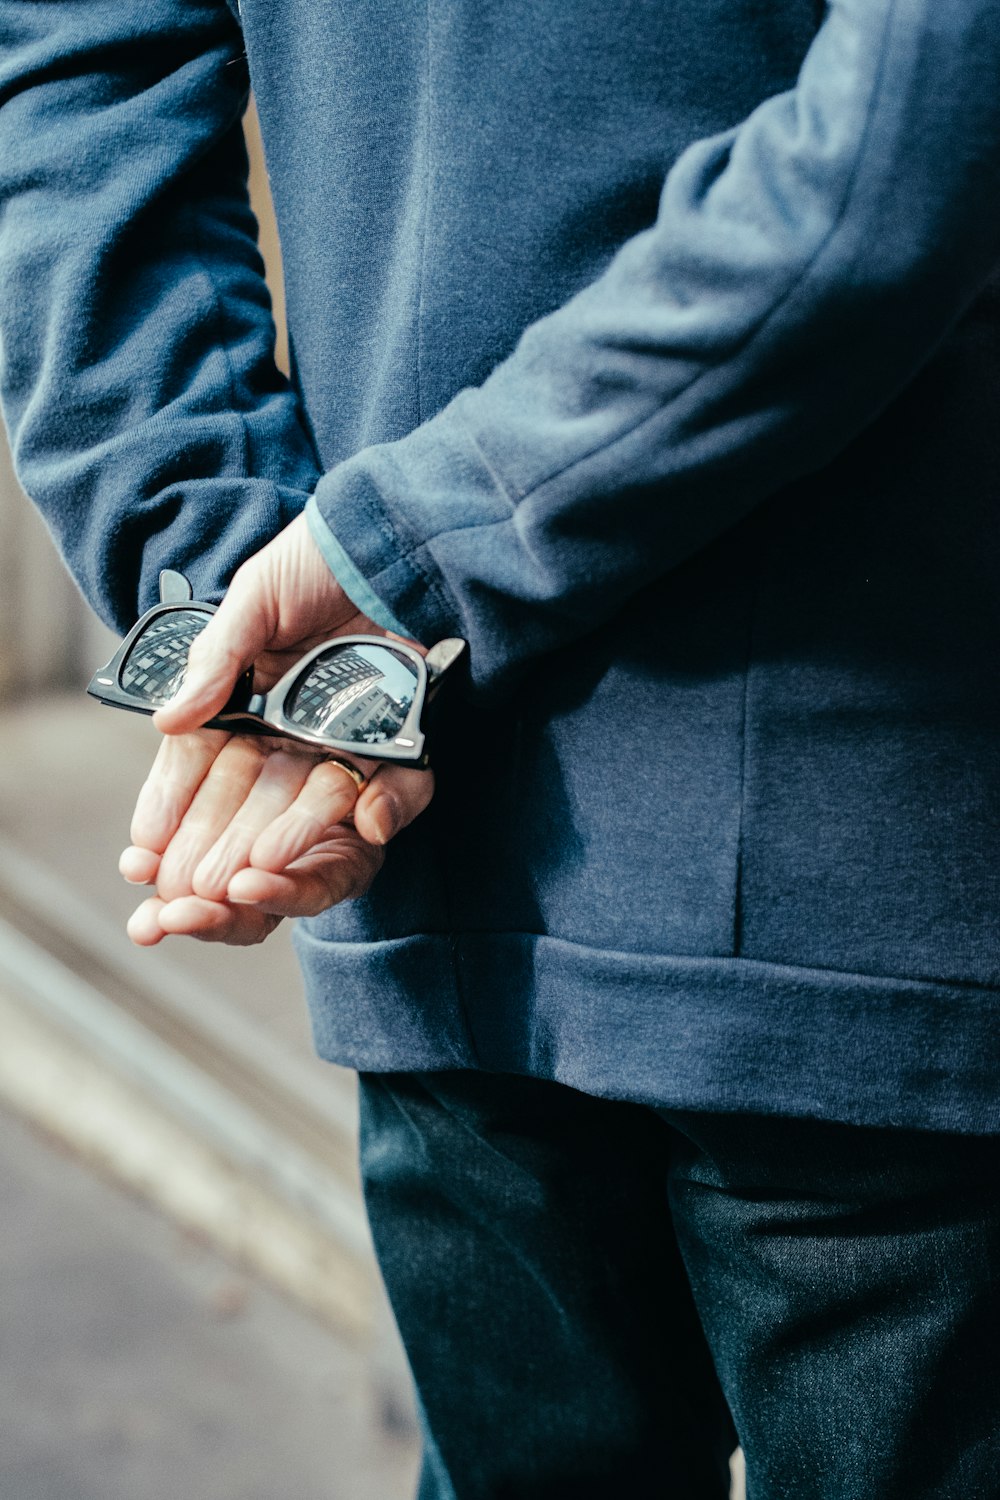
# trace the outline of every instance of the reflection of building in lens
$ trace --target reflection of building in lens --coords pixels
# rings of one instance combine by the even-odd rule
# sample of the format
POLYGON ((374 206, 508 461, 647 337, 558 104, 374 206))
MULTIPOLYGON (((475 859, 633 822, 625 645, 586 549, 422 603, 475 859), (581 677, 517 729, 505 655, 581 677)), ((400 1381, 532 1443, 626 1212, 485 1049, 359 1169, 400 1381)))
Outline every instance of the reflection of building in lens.
POLYGON ((339 739, 370 744, 383 742, 394 737, 402 727, 409 708, 378 687, 372 687, 340 712, 334 721, 327 725, 324 732, 339 739))
POLYGON ((208 623, 209 613, 187 609, 167 611, 153 619, 132 647, 120 673, 120 686, 135 697, 151 704, 165 703, 178 691, 186 671, 190 647, 194 638, 208 623))
MULTIPOLYGON (((376 663, 356 649, 344 648, 322 656, 292 695, 284 713, 291 724, 305 731, 348 741, 374 743, 395 737, 404 723, 412 698, 406 703, 379 686, 385 674, 376 663)), ((385 656, 398 660, 386 650, 385 656)))

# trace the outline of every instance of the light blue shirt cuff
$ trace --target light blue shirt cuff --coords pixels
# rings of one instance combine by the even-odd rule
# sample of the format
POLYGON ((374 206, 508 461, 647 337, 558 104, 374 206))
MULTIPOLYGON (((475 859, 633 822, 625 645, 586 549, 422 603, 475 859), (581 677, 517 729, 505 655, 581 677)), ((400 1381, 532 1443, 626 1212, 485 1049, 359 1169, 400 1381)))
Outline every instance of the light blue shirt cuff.
POLYGON ((395 617, 376 593, 337 540, 321 513, 314 495, 308 502, 304 511, 311 534, 336 580, 350 600, 372 621, 383 628, 408 638, 411 633, 395 617))

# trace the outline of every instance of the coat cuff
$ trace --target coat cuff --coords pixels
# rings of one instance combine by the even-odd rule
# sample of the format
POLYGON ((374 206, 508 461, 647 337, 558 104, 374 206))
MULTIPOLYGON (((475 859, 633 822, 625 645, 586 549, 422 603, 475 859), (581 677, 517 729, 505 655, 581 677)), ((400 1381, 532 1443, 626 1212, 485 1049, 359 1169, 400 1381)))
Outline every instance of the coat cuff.
POLYGON ((398 620, 355 565, 326 522, 313 495, 308 502, 305 511, 310 533, 341 589, 363 614, 382 628, 404 636, 411 635, 406 626, 398 620))
POLYGON ((491 546, 490 528, 511 520, 513 504, 458 414, 463 396, 400 441, 367 448, 327 473, 318 484, 308 509, 312 531, 338 581, 352 600, 376 621, 428 645, 451 634, 467 636, 472 622, 465 617, 463 577, 448 578, 449 537, 458 532, 486 528, 480 544, 491 546), (334 540, 334 548, 324 547, 324 537, 334 540))

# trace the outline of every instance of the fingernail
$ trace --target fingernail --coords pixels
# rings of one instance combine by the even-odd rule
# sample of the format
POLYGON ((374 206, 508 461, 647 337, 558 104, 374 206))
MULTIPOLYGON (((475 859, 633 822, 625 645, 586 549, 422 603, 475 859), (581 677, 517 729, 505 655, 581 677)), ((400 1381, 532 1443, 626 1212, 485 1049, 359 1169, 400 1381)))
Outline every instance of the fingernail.
POLYGON ((398 830, 401 822, 399 810, 394 800, 388 794, 383 792, 374 799, 369 808, 369 817, 375 833, 375 841, 379 844, 386 844, 392 839, 398 830))

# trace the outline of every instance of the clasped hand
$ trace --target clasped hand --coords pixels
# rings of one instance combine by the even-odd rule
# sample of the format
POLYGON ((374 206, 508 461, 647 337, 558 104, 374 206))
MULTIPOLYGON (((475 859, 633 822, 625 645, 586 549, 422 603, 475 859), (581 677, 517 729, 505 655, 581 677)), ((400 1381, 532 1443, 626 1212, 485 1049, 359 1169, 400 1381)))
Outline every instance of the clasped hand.
POLYGON ((427 807, 433 793, 432 774, 351 757, 369 781, 361 792, 343 768, 287 741, 261 739, 198 728, 224 707, 240 674, 252 664, 259 687, 270 687, 292 663, 317 643, 341 633, 386 633, 361 614, 341 590, 312 539, 304 517, 298 518, 238 570, 219 609, 193 644, 183 688, 153 719, 165 737, 137 802, 131 826, 132 845, 121 856, 120 871, 129 882, 156 886, 129 919, 131 941, 149 947, 170 933, 239 945, 261 942, 285 916, 312 915, 366 891, 381 866, 388 841, 427 807))

